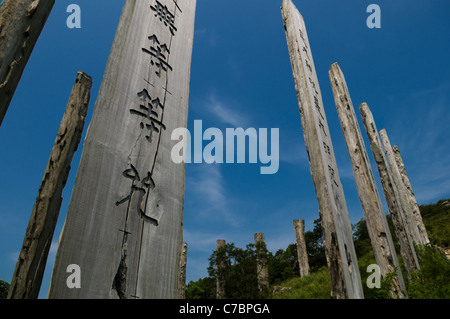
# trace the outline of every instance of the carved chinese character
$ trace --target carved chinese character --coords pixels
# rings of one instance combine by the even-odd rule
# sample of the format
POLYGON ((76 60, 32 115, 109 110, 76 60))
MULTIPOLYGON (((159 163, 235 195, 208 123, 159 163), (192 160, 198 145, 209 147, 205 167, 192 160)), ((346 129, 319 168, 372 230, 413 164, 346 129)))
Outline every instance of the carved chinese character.
POLYGON ((306 46, 307 45, 303 46, 302 50, 304 51, 307 57, 308 58, 309 58, 308 51, 306 46))
POLYGON ((330 157, 331 155, 331 150, 329 146, 324 142, 323 143, 324 149, 326 154, 330 157))
POLYGON ((306 40, 305 40, 303 31, 300 29, 299 30, 300 34, 300 38, 303 40, 304 44, 305 47, 308 48, 306 44, 306 40))
POLYGON ((145 128, 149 130, 149 135, 146 136, 146 139, 151 143, 153 140, 153 133, 159 133, 161 128, 166 129, 165 125, 158 119, 158 113, 156 112, 157 108, 165 109, 164 107, 160 102, 159 98, 153 99, 151 97, 146 89, 145 89, 137 94, 141 101, 139 110, 133 109, 129 110, 131 114, 141 116, 143 121, 140 123, 141 129, 145 128))
POLYGON ((153 35, 147 38, 151 41, 151 45, 149 49, 145 48, 142 48, 143 52, 147 53, 152 57, 150 62, 152 66, 156 66, 157 68, 156 74, 161 77, 161 71, 167 72, 168 70, 172 71, 172 67, 168 63, 168 57, 170 53, 168 48, 166 44, 161 45, 156 35, 153 35))
POLYGON ((139 209, 140 212, 143 216, 145 213, 146 197, 144 196, 148 190, 155 188, 155 184, 151 176, 150 172, 147 172, 147 175, 142 180, 139 174, 135 167, 131 163, 130 165, 131 167, 123 172, 123 176, 131 180, 132 180, 131 190, 129 195, 122 199, 116 202, 117 207, 118 206, 126 202, 131 200, 135 192, 139 192, 142 197, 141 197, 139 209))
POLYGON ((337 187, 339 187, 338 183, 336 181, 334 176, 335 172, 333 168, 329 165, 328 165, 330 176, 332 180, 337 187))
POLYGON ((316 95, 314 95, 314 104, 317 111, 323 120, 324 119, 325 119, 321 112, 321 110, 320 106, 319 101, 316 95))
MULTIPOLYGON (((155 16, 159 18, 165 25, 166 26, 168 26, 170 31, 172 35, 175 35, 175 31, 177 31, 177 30, 174 24, 175 22, 175 15, 170 12, 166 6, 162 4, 157 0, 156 1, 156 5, 154 6, 150 6, 150 7, 154 12, 155 10, 155 16)), ((177 6, 178 8, 178 4, 175 2, 177 6)))
POLYGON ((309 82, 311 83, 312 88, 313 88, 315 93, 316 93, 317 96, 319 93, 316 89, 316 84, 311 78, 310 76, 309 78, 309 82))
POLYGON ((308 61, 308 59, 305 59, 306 66, 309 70, 311 74, 312 72, 312 68, 308 61))
POLYGON ((324 135, 325 136, 327 136, 324 125, 320 119, 319 117, 319 127, 321 128, 324 135))

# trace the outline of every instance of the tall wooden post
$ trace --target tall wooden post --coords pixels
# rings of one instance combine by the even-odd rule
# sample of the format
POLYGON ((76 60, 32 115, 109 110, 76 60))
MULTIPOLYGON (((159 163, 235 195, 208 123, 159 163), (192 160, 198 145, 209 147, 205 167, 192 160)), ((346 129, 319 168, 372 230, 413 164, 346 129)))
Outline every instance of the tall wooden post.
POLYGON ((216 268, 217 266, 216 272, 217 270, 216 277, 216 299, 224 299, 225 297, 225 277, 224 272, 225 266, 225 262, 226 254, 225 256, 226 241, 222 239, 218 239, 216 243, 217 251, 216 249, 217 255, 217 259, 216 268))
POLYGON ((187 243, 183 243, 182 245, 180 261, 179 274, 178 295, 178 299, 185 299, 186 297, 186 276, 187 256, 187 243))
POLYGON ((269 285, 269 277, 267 259, 267 251, 264 237, 264 233, 255 233, 254 236, 256 250, 257 258, 257 274, 258 288, 260 292, 264 292, 268 289, 269 285))
POLYGON ((72 159, 81 139, 90 98, 90 93, 92 85, 92 79, 86 74, 79 72, 72 90, 67 107, 60 126, 57 135, 32 212, 23 244, 14 273, 9 291, 8 298, 17 299, 34 299, 38 297, 47 259, 62 201, 62 193, 70 172, 72 159))
POLYGON ((0 125, 1 125, 16 89, 30 56, 56 0, 35 1, 37 0, 4 0, 0 5, 0 125))
POLYGON ((298 220, 293 220, 295 234, 296 240, 297 252, 299 265, 299 269, 300 277, 304 277, 309 275, 309 265, 305 239, 304 234, 304 222, 303 218, 298 220))
POLYGON ((171 0, 127 0, 124 5, 87 136, 66 220, 59 244, 50 286, 49 298, 101 298, 142 299, 177 298, 179 265, 182 235, 185 171, 184 163, 176 164, 171 158, 171 150, 180 141, 172 141, 171 136, 176 128, 186 128, 188 111, 190 68, 193 41, 196 0, 175 1, 171 0), (81 289, 69 289, 66 284, 68 264, 77 264, 81 270, 81 289))
POLYGON ((407 192, 406 192, 409 201, 414 208, 414 212, 419 212, 415 214, 418 229, 421 236, 424 244, 427 245, 430 243, 426 229, 424 224, 422 218, 419 207, 412 188, 410 181, 406 172, 406 169, 401 156, 398 146, 394 145, 392 149, 398 169, 402 178, 402 180, 407 192))
POLYGON ((331 293, 333 298, 363 298, 362 286, 352 236, 352 232, 342 185, 340 180, 329 130, 324 109, 318 80, 315 69, 309 42, 303 18, 294 5, 291 0, 284 0, 282 6, 282 13, 293 74, 299 104, 302 126, 314 184, 318 201, 327 253, 330 261, 330 271, 331 293))
POLYGON ((334 96, 337 112, 339 117, 342 130, 350 157, 356 184, 365 218, 369 236, 377 265, 380 267, 382 278, 391 273, 397 272, 397 277, 393 280, 392 291, 393 296, 398 297, 403 296, 402 292, 406 290, 401 270, 398 266, 398 260, 391 234, 389 229, 367 152, 344 76, 338 64, 334 63, 329 70, 329 76, 334 96))
POLYGON ((405 221, 414 244, 422 245, 426 245, 427 243, 422 236, 417 222, 418 218, 415 216, 421 212, 416 209, 408 196, 406 187, 403 182, 401 174, 396 162, 394 153, 387 134, 385 129, 381 129, 379 133, 384 149, 389 166, 390 172, 395 186, 398 192, 399 197, 400 205, 403 211, 403 216, 405 217, 405 221))
POLYGON ((397 192, 389 172, 379 136, 372 113, 366 103, 362 103, 360 106, 360 110, 365 129, 369 140, 371 148, 378 170, 382 187, 385 197, 387 205, 390 211, 395 231, 399 242, 402 259, 408 276, 419 267, 417 256, 412 243, 411 236, 404 220, 403 212, 401 208, 397 192))

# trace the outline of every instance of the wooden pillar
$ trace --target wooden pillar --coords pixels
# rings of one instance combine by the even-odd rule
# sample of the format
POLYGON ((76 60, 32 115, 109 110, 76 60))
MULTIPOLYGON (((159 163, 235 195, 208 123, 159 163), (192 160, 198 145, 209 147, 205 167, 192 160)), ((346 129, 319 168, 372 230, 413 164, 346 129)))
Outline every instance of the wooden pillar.
POLYGON ((305 25, 303 18, 291 0, 284 0, 282 6, 282 13, 291 63, 298 100, 305 142, 311 168, 311 173, 318 201, 323 232, 330 263, 330 271, 331 293, 333 298, 363 298, 362 286, 352 236, 352 231, 343 189, 341 184, 320 90, 305 25))
POLYGON ((173 130, 187 127, 190 69, 193 41, 196 0, 175 1, 171 0, 151 0, 147 1, 127 0, 124 5, 87 136, 63 231, 61 235, 50 286, 49 298, 78 298, 85 299, 98 298, 144 299, 177 298, 179 265, 182 237, 185 173, 185 163, 176 164, 172 159, 171 150, 180 142, 171 140, 173 130), (78 264, 81 270, 81 289, 69 289, 66 285, 68 264, 78 264))
POLYGON ((81 139, 90 98, 90 93, 92 85, 92 78, 79 71, 72 90, 67 107, 60 126, 57 135, 39 190, 35 204, 33 208, 23 244, 10 286, 8 298, 17 299, 34 299, 38 297, 47 259, 62 201, 62 193, 70 171, 72 159, 81 139))
POLYGON ((186 297, 186 276, 187 256, 187 243, 183 243, 182 245, 180 261, 179 275, 178 294, 178 299, 185 299, 186 297))
POLYGON ((293 220, 295 234, 299 266, 300 277, 304 277, 309 275, 309 265, 305 239, 304 234, 304 219, 298 220, 293 220))
POLYGON ((425 245, 426 243, 420 233, 420 230, 417 223, 417 219, 416 214, 420 214, 420 211, 418 211, 410 200, 408 196, 407 191, 402 179, 400 171, 397 165, 393 151, 387 134, 385 129, 381 129, 379 133, 384 149, 392 178, 396 189, 397 189, 399 197, 400 205, 403 211, 403 215, 405 218, 406 226, 408 227, 411 238, 414 244, 425 245))
POLYGON ((226 241, 222 239, 218 239, 220 240, 217 240, 217 258, 216 265, 217 269, 216 276, 216 299, 224 299, 225 297, 225 273, 224 275, 225 267, 225 261, 226 255, 225 253, 226 241))
POLYGON ((369 140, 373 156, 375 160, 379 174, 382 188, 384 193, 387 205, 390 211, 395 231, 399 242, 402 259, 408 276, 420 267, 419 266, 416 253, 414 249, 409 231, 405 224, 403 213, 400 204, 396 188, 395 187, 391 175, 388 170, 388 166, 383 151, 381 143, 375 123, 372 113, 366 103, 362 103, 360 106, 360 110, 365 129, 369 140))
POLYGON ((269 286, 269 279, 267 259, 267 251, 264 237, 264 233, 255 233, 254 236, 256 250, 257 258, 257 274, 258 288, 261 293, 266 292, 269 286))
POLYGON ((414 211, 417 212, 414 216, 415 216, 419 233, 422 239, 422 241, 426 246, 430 243, 425 226, 423 222, 419 207, 412 188, 410 181, 406 172, 405 166, 402 159, 398 146, 394 145, 392 149, 395 159, 398 168, 404 185, 406 189, 406 193, 409 201, 414 208, 414 211))
POLYGON ((4 0, 0 5, 0 125, 1 125, 16 89, 30 56, 56 0, 35 1, 37 0, 4 0))
POLYGON ((403 297, 402 291, 406 291, 406 289, 393 242, 375 180, 367 152, 344 76, 338 64, 334 63, 329 70, 329 76, 334 96, 337 111, 350 158, 353 170, 356 185, 362 206, 371 243, 377 265, 380 267, 382 278, 388 274, 396 272, 398 276, 393 280, 392 293, 394 297, 403 297))

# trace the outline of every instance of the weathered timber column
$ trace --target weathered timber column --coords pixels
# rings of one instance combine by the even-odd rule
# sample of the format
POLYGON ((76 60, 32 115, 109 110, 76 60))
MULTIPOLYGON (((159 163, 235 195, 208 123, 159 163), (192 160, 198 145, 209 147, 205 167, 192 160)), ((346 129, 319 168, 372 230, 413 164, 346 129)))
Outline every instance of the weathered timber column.
POLYGON ((255 233, 254 236, 256 250, 257 258, 257 272, 258 288, 260 292, 264 292, 268 289, 269 285, 269 279, 267 259, 267 251, 264 237, 264 233, 255 233))
POLYGON ((185 165, 173 163, 170 150, 180 141, 171 141, 171 133, 178 128, 186 128, 188 111, 190 68, 193 40, 196 1, 151 0, 147 1, 127 0, 123 9, 84 146, 80 165, 63 231, 61 235, 50 286, 49 297, 69 299, 73 298, 90 299, 97 298, 146 299, 177 298, 183 219, 185 165), (66 285, 67 274, 66 269, 69 264, 78 264, 81 270, 81 289, 69 289, 66 285))
POLYGON ((47 0, 43 1, 35 0, 4 0, 0 5, 0 125, 1 125, 16 89, 30 56, 56 0, 47 0))
POLYGON ((398 168, 407 192, 406 192, 409 201, 414 208, 414 211, 417 212, 415 215, 416 220, 420 236, 422 237, 422 242, 427 245, 430 243, 424 223, 421 215, 420 210, 411 185, 410 181, 406 172, 405 166, 402 159, 398 146, 394 145, 392 149, 396 162, 398 168))
POLYGON ((186 297, 186 276, 187 256, 187 243, 183 243, 182 245, 180 261, 179 275, 178 294, 178 299, 185 299, 186 297))
POLYGON ((331 292, 332 298, 363 298, 362 286, 352 236, 352 232, 344 194, 340 180, 324 109, 318 80, 315 69, 309 42, 303 18, 290 0, 284 0, 282 6, 282 13, 291 63, 298 100, 305 142, 311 168, 311 172, 318 201, 325 243, 330 262, 330 272, 331 292))
POLYGON ((329 70, 329 76, 334 96, 337 111, 351 161, 355 180, 365 218, 369 236, 377 265, 380 267, 382 278, 391 273, 396 272, 398 276, 394 279, 391 292, 394 297, 403 297, 402 291, 406 291, 401 269, 397 267, 399 265, 397 256, 391 234, 389 229, 367 152, 344 76, 338 64, 334 63, 329 70))
POLYGON ((72 90, 65 113, 61 122, 53 148, 39 190, 35 204, 32 211, 23 244, 10 286, 8 298, 15 299, 37 299, 38 297, 47 259, 62 201, 62 193, 71 169, 71 162, 80 142, 90 99, 90 93, 92 85, 92 79, 86 74, 79 72, 72 90))
POLYGON ((216 269, 216 299, 224 299, 225 297, 225 273, 224 275, 225 267, 225 262, 226 254, 225 249, 226 245, 226 241, 222 239, 218 239, 216 244, 217 246, 217 251, 216 249, 217 254, 216 269))
POLYGON ((304 219, 298 220, 293 220, 295 234, 299 266, 300 277, 304 277, 309 275, 309 265, 305 239, 304 234, 304 219))
POLYGON ((401 208, 403 212, 404 220, 411 236, 411 239, 414 244, 423 245, 427 243, 423 241, 417 222, 416 214, 420 214, 420 212, 416 210, 413 204, 409 200, 406 188, 404 184, 398 167, 395 158, 390 142, 385 129, 381 129, 379 133, 384 149, 389 167, 390 174, 391 174, 394 185, 397 190, 401 208))
POLYGON ((360 106, 360 110, 365 129, 369 140, 371 148, 378 170, 382 187, 389 210, 390 211, 394 227, 400 246, 400 251, 406 271, 409 277, 411 273, 419 268, 417 257, 414 249, 409 231, 406 226, 398 197, 397 191, 394 186, 391 175, 388 170, 388 166, 383 151, 381 143, 372 113, 366 103, 362 103, 360 106))

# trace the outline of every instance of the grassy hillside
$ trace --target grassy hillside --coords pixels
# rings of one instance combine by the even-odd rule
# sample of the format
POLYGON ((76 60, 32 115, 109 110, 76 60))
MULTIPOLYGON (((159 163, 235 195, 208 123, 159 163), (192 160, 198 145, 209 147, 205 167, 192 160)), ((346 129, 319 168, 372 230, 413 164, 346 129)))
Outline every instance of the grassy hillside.
POLYGON ((426 205, 422 205, 419 207, 421 212, 422 217, 430 240, 432 244, 442 247, 450 247, 450 199, 445 200, 439 200, 436 204, 426 205))
MULTIPOLYGON (((415 273, 407 283, 408 294, 410 298, 425 299, 429 298, 436 299, 444 298, 450 300, 450 265, 443 255, 432 248, 417 249, 422 269, 415 273)), ((273 299, 323 299, 330 298, 330 286, 328 270, 325 266, 303 278, 295 277, 287 280, 274 287, 273 299)), ((450 244, 450 200, 441 200, 434 204, 419 206, 428 235, 433 246, 437 245, 442 248, 449 248, 450 244)), ((389 293, 389 280, 383 281, 381 289, 369 289, 366 284, 368 274, 366 272, 367 266, 375 262, 364 219, 353 226, 355 245, 358 257, 358 263, 362 281, 365 298, 370 299, 390 298, 389 293)), ((397 241, 389 215, 388 220, 391 227, 391 232, 397 241)), ((398 256, 402 264, 397 242, 396 244, 398 256)))

